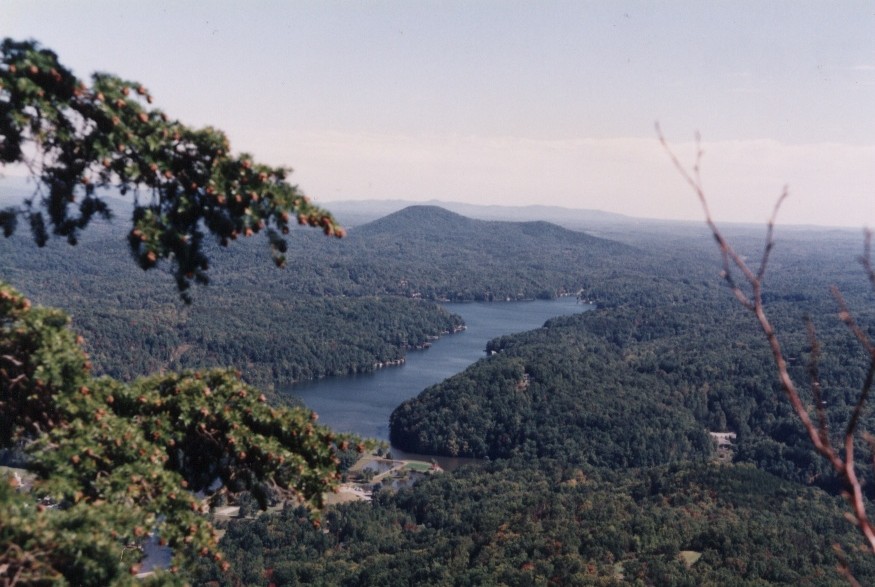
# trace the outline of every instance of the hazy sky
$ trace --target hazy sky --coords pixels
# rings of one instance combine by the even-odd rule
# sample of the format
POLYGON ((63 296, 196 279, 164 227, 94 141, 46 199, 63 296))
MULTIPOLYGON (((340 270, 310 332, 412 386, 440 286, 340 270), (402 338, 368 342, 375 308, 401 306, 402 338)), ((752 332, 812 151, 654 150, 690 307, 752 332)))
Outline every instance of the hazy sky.
POLYGON ((234 147, 270 163, 294 166, 296 182, 321 203, 344 199, 439 199, 503 205, 550 204, 660 218, 700 219, 698 206, 654 138, 657 119, 682 157, 692 157, 690 140, 698 129, 704 141, 703 175, 718 219, 763 222, 785 183, 791 190, 782 217, 783 222, 875 227, 875 2, 687 1, 664 2, 578 1, 332 1, 212 2, 0 0, 0 36, 38 39, 82 77, 100 69, 145 83, 168 114, 192 125, 214 125, 228 132, 234 147))

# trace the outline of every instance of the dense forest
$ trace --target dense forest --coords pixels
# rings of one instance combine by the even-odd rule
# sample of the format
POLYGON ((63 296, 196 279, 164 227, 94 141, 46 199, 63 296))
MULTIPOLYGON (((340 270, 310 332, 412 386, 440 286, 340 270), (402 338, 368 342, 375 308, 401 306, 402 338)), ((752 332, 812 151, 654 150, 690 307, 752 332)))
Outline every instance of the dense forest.
MULTIPOLYGON (((220 253, 213 242, 204 245, 216 261, 211 269, 211 286, 196 290, 192 307, 179 304, 169 275, 145 275, 117 254, 125 245, 119 221, 91 229, 74 251, 59 241, 37 250, 25 234, 0 241, 0 275, 38 302, 66 309, 87 341, 97 370, 125 379, 160 369, 195 368, 230 364, 240 367, 250 382, 277 385, 321 376, 371 371, 375 365, 399 361, 408 349, 420 347, 430 339, 461 326, 460 320, 425 300, 473 300, 550 298, 586 287, 589 270, 616 262, 605 259, 633 255, 630 247, 541 223, 508 223, 476 221, 429 206, 400 212, 354 231, 340 242, 304 232, 292 232, 285 271, 267 266, 264 242, 242 242, 220 253), (588 268, 568 273, 568 267, 588 268)), ((117 204, 117 217, 127 212, 117 204)))
MULTIPOLYGON (((500 338, 487 345, 493 356, 398 407, 392 417, 391 438, 402 449, 430 453, 498 457, 516 455, 565 458, 609 467, 638 466, 701 457, 711 449, 699 436, 705 430, 737 433, 736 458, 791 480, 831 484, 827 466, 809 448, 809 441, 778 388, 771 357, 752 320, 715 278, 697 278, 707 262, 697 258, 702 240, 676 238, 649 246, 638 258, 652 264, 649 269, 629 264, 600 280, 591 289, 601 308, 594 312, 551 320, 543 329, 500 338)), ((871 294, 854 258, 862 245, 854 234, 792 235, 778 246, 770 273, 766 303, 779 328, 795 376, 804 382, 811 348, 804 329, 806 315, 812 319, 823 347, 818 366, 829 420, 841 431, 866 376, 867 357, 846 328, 836 319, 837 307, 828 290, 835 284, 858 312, 861 324, 872 324, 871 294)), ((757 246, 742 236, 742 246, 757 246)))
MULTIPOLYGON (((619 243, 542 222, 507 223, 469 219, 434 207, 414 207, 355 228, 340 242, 293 232, 285 272, 266 267, 258 242, 212 251, 211 286, 196 289, 191 307, 178 303, 167 276, 146 275, 111 260, 106 248, 123 245, 111 225, 84 237, 74 255, 61 243, 37 250, 21 237, 0 241, 0 275, 38 301, 69 309, 102 371, 126 377, 161 368, 237 364, 249 379, 275 383, 369 369, 460 325, 434 301, 527 299, 579 292, 599 306, 596 311, 550 320, 543 328, 490 341, 485 359, 398 407, 391 420, 391 438, 398 448, 437 455, 461 455, 482 458, 482 463, 430 477, 405 490, 380 489, 372 501, 330 507, 317 530, 294 507, 229 524, 222 544, 233 566, 227 575, 203 562, 196 583, 373 585, 584 584, 700 585, 705 584, 842 584, 831 545, 841 544, 857 577, 864 583, 875 581, 875 563, 858 551, 856 530, 842 518, 843 505, 829 469, 815 454, 775 382, 772 360, 752 320, 720 283, 718 253, 701 227, 685 225, 629 230, 619 243), (731 463, 717 463, 709 432, 736 432, 731 463)), ((853 231, 781 231, 767 279, 767 305, 779 330, 794 374, 803 382, 811 350, 803 320, 810 315, 824 348, 819 365, 830 428, 840 432, 865 376, 866 357, 838 319, 828 286, 836 284, 869 332, 875 335, 871 292, 855 261, 862 243, 853 231)), ((755 256, 762 241, 761 231, 732 226, 730 236, 744 253, 755 256)))
POLYGON ((399 492, 381 491, 372 503, 358 502, 329 510, 322 530, 305 523, 305 512, 290 507, 276 515, 229 523, 223 544, 233 565, 231 574, 223 574, 207 562, 200 568, 198 580, 223 585, 625 585, 692 586, 707 585, 842 585, 846 582, 834 572, 833 544, 843 546, 859 579, 866 585, 875 579, 875 561, 855 550, 856 532, 841 516, 841 501, 824 493, 780 480, 751 466, 683 466, 591 471, 548 460, 538 463, 503 460, 479 467, 467 467, 455 473, 433 476, 399 492))

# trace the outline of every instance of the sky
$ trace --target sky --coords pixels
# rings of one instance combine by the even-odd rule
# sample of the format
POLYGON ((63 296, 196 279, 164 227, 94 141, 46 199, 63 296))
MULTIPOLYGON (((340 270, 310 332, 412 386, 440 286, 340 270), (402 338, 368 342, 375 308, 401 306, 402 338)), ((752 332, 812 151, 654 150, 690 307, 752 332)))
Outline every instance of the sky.
POLYGON ((57 52, 62 62, 83 78, 101 70, 144 83, 167 114, 193 126, 211 125, 226 130, 233 148, 271 164, 294 167, 293 180, 318 202, 369 199, 439 200, 515 206, 541 204, 608 211, 649 218, 700 220, 701 208, 659 144, 654 126, 657 121, 682 161, 693 163, 697 131, 704 151, 701 173, 717 221, 764 223, 785 184, 790 192, 778 222, 875 228, 875 1, 585 1, 453 0, 381 1, 285 0, 249 2, 0 0, 0 37, 33 38, 57 52))

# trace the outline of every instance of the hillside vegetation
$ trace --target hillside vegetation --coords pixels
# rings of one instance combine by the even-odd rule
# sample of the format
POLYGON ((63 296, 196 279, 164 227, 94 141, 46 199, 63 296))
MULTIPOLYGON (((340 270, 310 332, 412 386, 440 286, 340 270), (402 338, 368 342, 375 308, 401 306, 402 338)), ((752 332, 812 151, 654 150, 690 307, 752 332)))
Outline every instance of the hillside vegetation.
POLYGON ((207 564, 201 565, 199 581, 215 580, 220 585, 412 585, 556 584, 561 585, 651 585, 668 587, 710 585, 845 585, 834 569, 833 544, 845 547, 858 578, 864 585, 875 579, 875 563, 854 549, 856 531, 841 518, 841 500, 783 481, 749 466, 692 466, 593 473, 553 461, 540 464, 503 461, 422 480, 413 489, 380 493, 373 503, 360 502, 336 507, 327 513, 323 531, 302 523, 304 512, 289 507, 277 515, 230 523, 222 544, 233 564, 229 575, 207 564))
MULTIPOLYGON (((398 407, 392 418, 392 438, 401 448, 446 455, 474 455, 492 462, 433 477, 401 491, 380 490, 373 502, 339 506, 331 511, 323 533, 314 533, 293 522, 301 514, 288 509, 281 516, 231 524, 224 543, 235 560, 233 580, 262 585, 272 580, 358 585, 387 584, 619 584, 682 585, 723 584, 839 585, 846 581, 837 573, 833 545, 840 545, 856 578, 865 584, 875 580, 872 560, 859 551, 856 530, 841 517, 842 503, 831 471, 816 455, 776 385, 771 358, 753 323, 720 285, 715 260, 701 253, 702 240, 694 236, 637 235, 638 248, 621 248, 588 274, 587 294, 599 301, 599 310, 553 320, 535 331, 501 337, 489 343, 491 356, 398 407), (730 465, 716 463, 707 431, 736 432, 730 465)), ((836 316, 828 286, 838 285, 864 324, 873 324, 869 290, 853 259, 861 244, 855 234, 791 232, 775 251, 766 298, 795 373, 803 380, 811 349, 803 328, 805 315, 812 317, 824 349, 819 366, 829 422, 845 422, 866 373, 866 358, 836 316)), ((741 249, 756 250, 758 239, 737 228, 741 249)), ((202 577, 217 576, 205 567, 202 577)))
POLYGON ((247 380, 261 384, 281 384, 323 376, 371 371, 377 364, 398 361, 409 350, 461 325, 460 319, 419 300, 530 299, 577 291, 588 282, 590 273, 635 253, 631 248, 543 223, 502 223, 471 220, 437 208, 419 207, 402 211, 358 229, 339 242, 299 231, 290 234, 286 270, 277 270, 260 261, 262 243, 241 242, 226 250, 205 242, 205 249, 215 261, 211 271, 211 286, 196 291, 192 307, 179 305, 169 275, 145 275, 118 254, 124 246, 120 220, 92 229, 75 249, 54 241, 38 250, 23 235, 0 241, 0 274, 37 302, 67 309, 86 340, 98 371, 125 379, 162 369, 195 368, 232 364, 241 367, 247 380))
MULTIPOLYGON (((578 291, 599 305, 596 311, 551 320, 543 328, 490 341, 488 358, 398 407, 391 421, 392 440, 401 448, 428 453, 488 458, 489 462, 431 477, 406 490, 379 490, 373 502, 330 507, 319 531, 301 522, 304 513, 288 506, 281 514, 231 522, 222 544, 232 563, 229 575, 204 563, 195 582, 355 585, 426 584, 621 584, 686 585, 719 584, 841 585, 831 546, 841 544, 857 577, 865 583, 875 579, 872 561, 857 554, 855 530, 841 518, 842 506, 831 474, 815 454, 775 385, 771 360, 751 321, 719 283, 716 254, 697 232, 635 234, 625 245, 540 222, 508 223, 471 220, 433 207, 414 207, 352 230, 343 241, 328 241, 293 232, 284 273, 249 262, 255 246, 245 242, 212 257, 212 285, 198 290, 192 307, 182 307, 166 282, 113 263, 105 251, 119 241, 110 226, 84 238, 74 256, 58 245, 38 251, 15 239, 0 241, 0 274, 40 301, 69 308, 102 370, 127 376, 168 366, 238 364, 250 378, 277 382, 369 368, 460 324, 432 300, 498 300, 553 296, 578 291), (717 464, 708 431, 736 432, 731 464, 717 464)), ((829 420, 844 422, 865 374, 865 358, 838 320, 827 287, 838 284, 863 324, 873 324, 869 291, 853 260, 860 246, 855 234, 790 232, 775 251, 766 297, 795 372, 803 381, 810 349, 802 328, 806 314, 812 316, 825 349, 819 365, 829 420)), ((741 250, 756 251, 760 235, 736 228, 741 250)))
MULTIPOLYGON (((769 352, 752 320, 714 280, 695 278, 704 265, 691 243, 675 242, 669 256, 654 247, 638 256, 635 265, 600 273, 591 295, 605 301, 597 311, 552 320, 539 330, 502 337, 490 342, 486 350, 494 355, 399 406, 392 415, 390 432, 393 442, 405 451, 498 458, 519 455, 554 458, 616 468, 703 458, 711 451, 704 430, 736 432, 736 460, 748 462, 788 479, 828 486, 833 482, 828 466, 810 449, 809 441, 778 387, 769 352), (641 259, 650 262, 650 269, 640 267, 641 259)), ((828 291, 832 284, 838 285, 866 325, 873 323, 866 282, 854 264, 850 236, 844 241, 813 252, 792 241, 776 251, 767 301, 798 379, 804 381, 811 350, 804 329, 806 315, 811 317, 824 347, 818 363, 828 419, 845 423, 867 373, 867 356, 836 317, 836 306, 828 291)))

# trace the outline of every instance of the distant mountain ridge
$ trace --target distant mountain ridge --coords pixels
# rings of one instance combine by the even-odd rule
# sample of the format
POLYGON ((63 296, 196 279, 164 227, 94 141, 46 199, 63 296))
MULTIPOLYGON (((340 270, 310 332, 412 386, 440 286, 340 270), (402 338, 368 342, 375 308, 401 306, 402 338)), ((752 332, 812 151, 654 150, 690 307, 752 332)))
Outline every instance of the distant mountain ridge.
POLYGON ((125 238, 130 222, 123 199, 110 199, 119 211, 111 222, 100 221, 86 231, 76 248, 55 237, 42 249, 33 243, 28 226, 21 226, 13 238, 0 238, 0 278, 17 286, 36 302, 67 308, 87 340, 97 366, 118 376, 130 377, 164 367, 198 367, 211 364, 245 364, 247 376, 265 382, 297 380, 333 373, 366 371, 373 363, 399 359, 399 348, 418 345, 429 336, 452 328, 433 306, 412 300, 459 301, 549 298, 590 290, 589 298, 599 301, 608 297, 595 295, 607 268, 633 269, 643 256, 640 249, 543 222, 502 222, 471 219, 435 206, 412 206, 362 226, 352 227, 345 239, 327 239, 317 231, 299 229, 288 234, 287 271, 272 266, 263 236, 241 239, 225 249, 210 239, 206 242, 211 258, 209 287, 195 289, 193 308, 181 307, 169 275, 161 269, 144 273, 128 258, 125 238), (345 336, 342 319, 380 332, 345 336), (277 331, 294 332, 294 351, 290 342, 278 344, 277 331))
POLYGON ((351 226, 358 226, 409 207, 424 206, 435 206, 474 219, 520 222, 532 220, 541 220, 551 222, 567 228, 580 229, 592 226, 637 223, 644 220, 620 214, 588 209, 575 209, 556 206, 537 205, 523 206, 481 205, 449 201, 433 200, 422 202, 403 200, 366 200, 362 201, 344 201, 324 202, 324 206, 332 211, 341 222, 351 226))
POLYGON ((474 219, 434 205, 413 205, 361 226, 350 229, 349 243, 353 246, 363 245, 377 254, 389 254, 394 243, 403 244, 406 251, 415 246, 419 258, 433 258, 433 262, 439 265, 446 253, 439 251, 448 247, 460 251, 466 251, 472 260, 480 259, 481 263, 497 259, 518 259, 518 263, 538 263, 537 256, 551 252, 555 254, 567 253, 574 250, 578 259, 609 255, 634 255, 633 247, 611 240, 568 229, 547 221, 501 221, 474 219))
POLYGON ((450 233, 459 234, 470 230, 478 221, 448 210, 442 207, 431 205, 412 205, 386 215, 352 229, 359 234, 366 234, 397 233, 412 230, 417 234, 430 233, 446 234, 450 233))
POLYGON ((359 230, 366 228, 370 231, 391 228, 402 228, 409 225, 418 224, 418 228, 429 230, 436 230, 462 232, 481 229, 487 225, 484 223, 519 226, 533 222, 548 222, 540 220, 499 221, 477 218, 451 210, 443 206, 435 204, 414 204, 380 217, 364 225, 358 226, 359 230))

